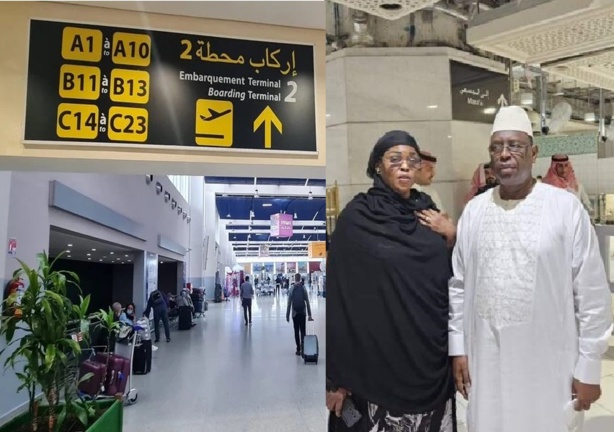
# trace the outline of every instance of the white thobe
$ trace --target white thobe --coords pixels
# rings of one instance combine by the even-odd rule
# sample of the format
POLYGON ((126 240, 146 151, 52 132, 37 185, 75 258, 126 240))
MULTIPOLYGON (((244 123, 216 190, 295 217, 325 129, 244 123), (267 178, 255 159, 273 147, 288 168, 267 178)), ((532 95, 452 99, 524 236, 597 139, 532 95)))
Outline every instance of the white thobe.
POLYGON ((446 213, 446 211, 444 210, 442 202, 440 197, 438 193, 435 189, 430 186, 422 186, 415 184, 413 188, 430 196, 436 206, 442 213, 446 213))
POLYGON ((567 417, 574 377, 587 384, 599 384, 601 376, 601 360, 612 332, 611 297, 595 233, 588 216, 578 199, 564 190, 538 182, 527 198, 521 201, 501 201, 498 187, 490 190, 472 200, 466 207, 458 224, 457 241, 453 256, 454 277, 450 280, 450 308, 449 339, 451 356, 467 355, 472 384, 469 396, 467 424, 470 432, 568 432, 567 417))

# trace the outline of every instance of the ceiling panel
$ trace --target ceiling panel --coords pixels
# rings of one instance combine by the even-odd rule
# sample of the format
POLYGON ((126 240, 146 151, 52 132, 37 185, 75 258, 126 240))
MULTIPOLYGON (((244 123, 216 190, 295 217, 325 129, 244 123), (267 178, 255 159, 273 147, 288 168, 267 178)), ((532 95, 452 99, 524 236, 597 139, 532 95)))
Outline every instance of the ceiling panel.
POLYGON ((49 253, 50 257, 57 257, 60 253, 65 252, 62 258, 70 260, 87 261, 111 264, 128 264, 134 261, 134 250, 103 241, 104 240, 90 238, 74 233, 63 231, 52 227, 50 234, 49 253))
POLYGON ((269 245, 269 256, 289 256, 306 257, 308 253, 308 243, 314 241, 326 241, 326 206, 324 197, 313 194, 310 199, 310 187, 325 188, 325 180, 317 179, 255 178, 221 177, 206 177, 205 183, 219 185, 254 185, 254 194, 240 194, 236 195, 216 193, 216 205, 221 221, 226 227, 229 239, 237 256, 257 254, 261 245, 269 245), (270 217, 278 213, 292 214, 294 235, 290 238, 274 238, 270 236, 270 217), (290 193, 283 195, 261 196, 255 197, 257 185, 284 186, 290 193))

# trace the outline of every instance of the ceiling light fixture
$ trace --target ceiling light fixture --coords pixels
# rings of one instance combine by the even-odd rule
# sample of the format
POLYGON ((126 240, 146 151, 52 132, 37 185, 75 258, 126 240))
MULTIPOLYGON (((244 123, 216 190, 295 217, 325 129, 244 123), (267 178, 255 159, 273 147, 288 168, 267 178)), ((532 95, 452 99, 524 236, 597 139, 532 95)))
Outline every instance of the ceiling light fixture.
POLYGON ((110 252, 111 255, 114 255, 114 252, 110 252))
POLYGON ((90 249, 95 252, 97 250, 94 248, 90 249))
POLYGON ((183 210, 181 206, 177 207, 177 214, 180 215, 181 215, 181 214, 183 210))
POLYGON ((171 203, 171 207, 173 210, 177 207, 177 203, 176 200, 172 199, 171 203))
POLYGON ((594 112, 588 112, 584 114, 584 121, 587 122, 595 122, 596 120, 596 116, 594 112))
POLYGON ((189 215, 187 218, 187 223, 189 224, 191 222, 191 218, 189 215))
POLYGON ((308 200, 313 200, 313 197, 312 192, 310 189, 308 196, 308 200))
POLYGON ((263 203, 262 206, 265 207, 270 207, 273 205, 270 203, 263 203))
POLYGON ((430 109, 437 109, 438 107, 438 105, 428 105, 427 108, 430 109))
POLYGON ((169 202, 171 198, 171 196, 169 192, 165 192, 164 195, 164 199, 165 203, 169 202))
POLYGON ((126 254, 125 257, 128 257, 130 255, 126 254))
POLYGON ((158 195, 162 193, 163 191, 163 187, 161 183, 157 182, 156 185, 156 194, 158 195))
POLYGON ((258 189, 255 189, 254 199, 255 198, 259 198, 258 189))
POLYGON ((146 175, 145 178, 146 184, 150 185, 149 184, 153 181, 153 175, 146 175))
POLYGON ((71 247, 73 246, 73 244, 69 244, 66 246, 71 247))
POLYGON ((88 253, 87 256, 91 256, 91 253, 88 253))
POLYGON ((493 107, 488 107, 490 108, 485 108, 483 111, 484 114, 491 115, 496 113, 497 109, 493 107))

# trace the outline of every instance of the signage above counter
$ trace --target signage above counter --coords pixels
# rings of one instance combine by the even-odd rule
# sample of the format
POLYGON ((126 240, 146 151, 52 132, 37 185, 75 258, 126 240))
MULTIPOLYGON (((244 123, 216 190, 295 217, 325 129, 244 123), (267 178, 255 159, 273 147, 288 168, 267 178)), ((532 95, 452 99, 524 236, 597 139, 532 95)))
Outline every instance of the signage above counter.
POLYGON ((503 74, 454 61, 450 61, 451 92, 452 98, 452 119, 457 120, 492 124, 496 113, 500 106, 508 105, 510 100, 510 85, 508 76, 503 74))
POLYGON ((159 31, 33 20, 30 24, 29 54, 24 144, 134 146, 172 146, 176 148, 216 148, 225 150, 317 153, 314 60, 314 46, 194 35, 159 31))

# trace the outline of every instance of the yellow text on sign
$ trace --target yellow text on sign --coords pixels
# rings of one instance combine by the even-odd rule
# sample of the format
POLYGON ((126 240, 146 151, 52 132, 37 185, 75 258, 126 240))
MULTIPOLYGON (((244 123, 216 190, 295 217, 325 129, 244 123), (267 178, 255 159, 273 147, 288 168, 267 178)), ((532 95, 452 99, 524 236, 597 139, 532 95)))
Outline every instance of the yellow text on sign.
POLYGON ((103 41, 103 34, 100 30, 83 28, 69 27, 64 27, 62 37, 62 57, 66 60, 72 60, 88 62, 98 62, 102 59, 103 41))
POLYGON ((109 111, 108 122, 108 137, 111 141, 128 142, 146 142, 148 135, 148 111, 143 108, 119 107, 111 107, 109 111))
POLYGON ((144 67, 149 66, 151 58, 151 39, 149 35, 131 33, 117 32, 113 34, 112 53, 112 60, 115 64, 144 67))
POLYGON ((100 94, 101 72, 99 68, 94 66, 85 66, 65 64, 61 66, 60 73, 60 80, 59 93, 62 98, 73 99, 97 100, 100 94))
POLYGON ((231 147, 233 143, 233 122, 234 112, 232 102, 228 101, 203 99, 198 99, 196 106, 196 114, 195 141, 197 145, 206 146, 231 147))
POLYGON ((111 73, 110 92, 110 99, 115 102, 127 103, 146 104, 149 100, 150 77, 148 72, 135 70, 121 69, 113 69, 111 73))
POLYGON ((98 137, 99 110, 97 105, 81 104, 62 103, 58 106, 57 117, 56 132, 58 137, 81 140, 90 140, 98 137))

